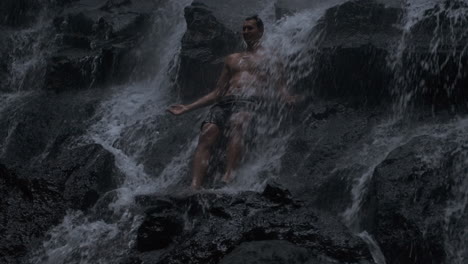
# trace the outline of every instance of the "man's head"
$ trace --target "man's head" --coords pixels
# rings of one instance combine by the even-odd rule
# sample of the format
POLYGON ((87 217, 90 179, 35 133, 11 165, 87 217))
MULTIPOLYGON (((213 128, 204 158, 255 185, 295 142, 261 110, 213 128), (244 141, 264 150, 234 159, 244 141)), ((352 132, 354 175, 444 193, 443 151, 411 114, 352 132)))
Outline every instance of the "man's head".
POLYGON ((242 32, 243 33, 243 37, 247 45, 253 45, 259 41, 263 35, 264 29, 264 25, 262 20, 256 15, 255 15, 245 19, 242 32))

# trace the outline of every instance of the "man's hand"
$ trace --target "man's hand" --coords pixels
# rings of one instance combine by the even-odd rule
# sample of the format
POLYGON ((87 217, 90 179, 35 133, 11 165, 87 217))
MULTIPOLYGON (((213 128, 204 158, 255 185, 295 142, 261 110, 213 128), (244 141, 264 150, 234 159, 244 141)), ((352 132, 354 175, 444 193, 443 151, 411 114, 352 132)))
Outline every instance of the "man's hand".
POLYGON ((177 116, 185 113, 189 110, 187 106, 180 104, 174 104, 176 105, 172 105, 167 108, 167 111, 172 114, 177 116))

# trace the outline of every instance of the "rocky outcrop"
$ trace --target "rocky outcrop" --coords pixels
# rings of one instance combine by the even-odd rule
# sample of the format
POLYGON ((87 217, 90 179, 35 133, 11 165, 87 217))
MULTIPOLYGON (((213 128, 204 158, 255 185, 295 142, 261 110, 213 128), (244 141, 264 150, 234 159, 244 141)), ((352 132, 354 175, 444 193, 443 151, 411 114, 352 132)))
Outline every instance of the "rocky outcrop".
POLYGON ((65 90, 81 89, 91 87, 100 87, 111 84, 121 83, 127 81, 134 71, 136 66, 134 49, 142 43, 144 36, 148 31, 152 21, 152 11, 158 4, 124 2, 118 5, 112 1, 100 1, 103 3, 96 1, 95 5, 87 6, 79 3, 69 6, 55 17, 53 22, 56 32, 56 41, 57 51, 49 56, 45 81, 45 88, 59 92, 65 90))
MULTIPOLYGON (((138 241, 137 250, 142 251, 153 250, 141 255, 141 259, 151 259, 150 263, 219 263, 228 263, 239 258, 238 252, 245 250, 246 245, 250 247, 260 247, 264 244, 287 244, 292 252, 299 252, 308 258, 295 258, 304 260, 309 259, 326 258, 341 262, 352 263, 371 262, 371 258, 365 244, 357 238, 352 236, 346 228, 333 217, 326 214, 319 213, 299 202, 291 199, 283 199, 289 195, 286 189, 276 186, 268 186, 264 194, 252 193, 243 193, 232 196, 226 194, 202 193, 184 197, 169 197, 143 196, 136 199, 139 204, 147 207, 145 220, 138 232, 138 241)), ((288 251, 282 251, 283 258, 287 257, 288 251)), ((272 254, 266 252, 257 254, 272 254)))
MULTIPOLYGON (((413 139, 406 144, 392 151, 384 161, 376 168, 373 178, 372 190, 369 194, 369 200, 374 200, 366 206, 372 206, 375 213, 374 220, 369 228, 373 229, 374 234, 384 253, 389 264, 402 263, 447 263, 446 240, 446 211, 450 201, 454 198, 452 190, 454 184, 464 177, 456 168, 460 162, 459 157, 466 157, 466 150, 457 150, 458 146, 456 142, 449 142, 428 136, 422 136, 413 139)), ((457 232, 464 232, 460 228, 457 232)))
POLYGON ((98 145, 88 145, 67 151, 66 151, 55 159, 35 168, 26 168, 35 172, 28 175, 17 174, 0 164, 0 220, 2 224, 0 230, 0 262, 5 263, 17 263, 43 236, 51 227, 58 224, 70 208, 85 210, 91 207, 101 195, 111 189, 115 188, 118 181, 118 172, 114 165, 114 156, 98 145))
MULTIPOLYGON (((18 63, 40 57, 41 63, 37 68, 44 69, 44 73, 39 74, 41 79, 19 88, 23 90, 33 89, 43 89, 58 92, 99 87, 124 82, 137 73, 141 76, 147 77, 152 74, 151 67, 147 67, 154 56, 154 51, 147 49, 136 52, 135 47, 141 46, 153 22, 153 11, 163 2, 139 1, 125 1, 121 3, 113 1, 59 1, 47 2, 23 0, 19 1, 3 1, 1 5, 5 5, 0 10, 6 11, 3 22, 6 27, 0 29, 5 34, 19 23, 30 30, 24 33, 29 35, 0 39, 0 43, 8 44, 10 48, 6 50, 0 49, 0 57, 5 56, 10 64, 14 61, 18 63), (31 40, 27 37, 36 39, 31 40)), ((0 64, 0 74, 7 73, 11 79, 17 73, 6 64, 4 68, 0 64)), ((23 66, 24 70, 31 66, 31 62, 23 66)), ((14 85, 16 83, 6 83, 5 86, 14 85)), ((19 87, 10 87, 11 91, 19 87)))
POLYGON ((55 95, 47 94, 33 94, 33 96, 29 97, 10 105, 3 110, 0 122, 0 137, 3 139, 0 144, 2 151, 0 157, 3 163, 16 171, 18 167, 26 169, 33 167, 33 164, 54 158, 77 137, 85 133, 91 117, 95 114, 99 97, 96 93, 94 98, 90 98, 85 95, 76 95, 72 98, 69 94, 55 95))
POLYGON ((223 65, 225 56, 239 50, 240 44, 240 37, 220 23, 212 13, 207 6, 199 2, 195 2, 184 10, 187 23, 187 31, 182 40, 182 51, 180 57, 180 70, 178 82, 180 89, 180 94, 185 99, 192 99, 200 96, 212 91, 215 87, 223 65))

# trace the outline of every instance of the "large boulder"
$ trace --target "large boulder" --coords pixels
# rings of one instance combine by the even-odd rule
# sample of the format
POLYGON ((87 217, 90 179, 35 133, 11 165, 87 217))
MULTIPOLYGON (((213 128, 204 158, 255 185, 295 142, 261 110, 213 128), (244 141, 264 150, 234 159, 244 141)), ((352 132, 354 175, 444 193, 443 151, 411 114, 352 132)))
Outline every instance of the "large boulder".
MULTIPOLYGON (((153 262, 170 263, 218 263, 222 260, 227 263, 238 255, 237 251, 242 251, 246 242, 265 241, 264 244, 287 244, 292 252, 299 252, 312 261, 318 258, 326 258, 348 263, 362 263, 371 262, 371 257, 364 242, 355 237, 333 216, 316 211, 292 199, 271 199, 272 189, 276 189, 275 193, 287 193, 287 190, 278 191, 279 186, 271 186, 269 191, 264 194, 249 192, 233 195, 210 193, 176 197, 141 196, 137 198, 137 203, 148 208, 145 220, 139 231, 139 241, 154 241, 150 249, 143 243, 137 248, 142 251, 153 249, 148 252, 134 254, 139 258, 143 260, 147 259, 153 262), (275 242, 281 240, 286 242, 275 242)), ((288 253, 284 251, 283 258, 288 258, 288 253)), ((263 244, 258 242, 249 245, 263 244)))
POLYGON ((178 82, 180 87, 180 95, 185 99, 192 99, 195 97, 199 97, 211 91, 215 88, 217 80, 221 72, 224 61, 224 57, 238 49, 240 42, 240 37, 217 20, 210 9, 202 3, 195 2, 185 9, 185 16, 187 23, 187 30, 182 40, 182 49, 180 57, 180 70, 178 82))
POLYGON ((70 208, 85 210, 94 205, 101 195, 107 191, 116 187, 118 172, 114 164, 113 155, 97 145, 89 145, 66 151, 54 160, 46 163, 41 166, 29 169, 28 175, 24 175, 25 171, 13 172, 0 164, 0 217, 1 226, 0 231, 0 262, 5 263, 16 263, 37 243, 42 239, 46 231, 60 222, 70 208))
POLYGON ((359 146, 366 143, 367 138, 372 132, 372 124, 377 123, 378 109, 357 109, 345 105, 339 102, 325 102, 321 101, 308 106, 304 109, 297 109, 292 124, 294 128, 281 159, 281 167, 279 181, 290 189, 293 194, 313 202, 316 206, 325 210, 339 214, 344 211, 351 201, 351 190, 355 180, 361 176, 363 171, 367 169, 366 164, 350 163, 345 160, 350 153, 359 151, 359 146))
POLYGON ((63 94, 59 95, 47 93, 36 93, 29 96, 24 97, 8 105, 3 111, 0 120, 0 136, 1 140, 0 146, 3 150, 0 154, 0 158, 5 165, 16 170, 17 167, 25 168, 32 167, 32 164, 46 160, 57 155, 69 144, 77 137, 85 133, 91 117, 95 114, 99 97, 90 98, 86 95, 82 96, 75 94, 63 94))
POLYGON ((349 1, 328 9, 311 32, 311 38, 317 38, 313 47, 304 47, 304 49, 313 48, 316 52, 311 52, 309 56, 316 56, 311 61, 315 70, 303 82, 300 89, 306 93, 311 92, 315 94, 330 98, 343 97, 350 100, 354 99, 362 104, 375 104, 390 97, 384 95, 389 94, 388 86, 392 77, 392 70, 388 65, 387 58, 394 45, 400 40, 402 32, 396 25, 400 23, 400 17, 403 9, 388 6, 373 0, 358 0, 356 1, 349 1))
MULTIPOLYGON (((143 40, 149 29, 153 19, 151 11, 155 9, 159 3, 153 3, 127 2, 120 4, 109 1, 96 1, 91 4, 84 4, 80 2, 67 5, 65 9, 54 18, 53 23, 56 33, 55 38, 57 50, 48 57, 45 78, 45 88, 59 92, 68 90, 97 87, 124 82, 135 72, 136 62, 135 56, 139 57, 134 51, 135 47, 142 44, 143 40)), ((148 59, 155 56, 144 54, 148 59)))
POLYGON ((468 93, 465 88, 468 83, 468 76, 463 62, 468 61, 468 55, 465 49, 468 37, 464 28, 468 27, 468 22, 456 13, 465 14, 468 9, 468 4, 463 1, 441 1, 432 8, 427 10, 412 27, 405 41, 404 49, 400 51, 402 55, 399 59, 400 66, 395 73, 399 78, 396 92, 402 94, 413 94, 412 101, 419 105, 426 104, 437 109, 449 106, 455 109, 458 107, 465 108, 466 100, 468 93))
MULTIPOLYGON (((458 143, 443 140, 428 136, 421 136, 413 139, 406 144, 392 151, 388 156, 375 170, 368 201, 373 201, 367 204, 375 210, 374 221, 367 226, 374 234, 383 251, 388 263, 392 264, 401 263, 446 263, 447 253, 446 249, 447 207, 451 201, 455 198, 452 193, 453 183, 458 182, 464 177, 457 168, 461 164, 467 164, 459 158, 466 157, 466 150, 457 151, 458 143)), ((463 227, 457 231, 463 233, 463 227)))

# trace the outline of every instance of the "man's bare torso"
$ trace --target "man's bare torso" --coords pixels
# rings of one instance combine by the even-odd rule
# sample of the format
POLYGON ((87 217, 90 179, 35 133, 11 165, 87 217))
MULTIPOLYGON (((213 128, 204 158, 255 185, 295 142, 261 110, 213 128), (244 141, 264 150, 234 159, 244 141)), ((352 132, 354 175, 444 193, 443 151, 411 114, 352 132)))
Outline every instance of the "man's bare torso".
POLYGON ((241 53, 236 53, 228 56, 226 60, 226 65, 229 71, 229 80, 224 93, 223 96, 234 95, 244 97, 261 96, 265 89, 267 77, 265 66, 264 56, 258 52, 243 52, 241 53))

